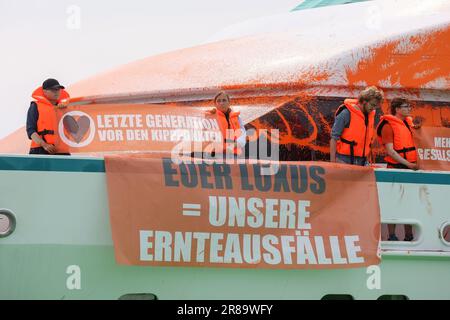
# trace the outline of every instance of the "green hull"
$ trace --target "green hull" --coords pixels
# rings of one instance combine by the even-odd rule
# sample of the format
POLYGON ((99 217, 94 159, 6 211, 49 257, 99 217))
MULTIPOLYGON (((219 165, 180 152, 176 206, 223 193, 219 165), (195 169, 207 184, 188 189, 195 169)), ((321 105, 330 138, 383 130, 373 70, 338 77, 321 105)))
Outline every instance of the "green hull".
POLYGON ((410 299, 450 299, 450 258, 436 258, 384 256, 381 266, 381 289, 368 290, 366 283, 369 276, 365 268, 353 269, 319 270, 276 270, 254 269, 154 267, 122 266, 115 264, 113 246, 31 245, 0 245, 1 258, 0 263, 1 278, 0 299, 117 299, 127 293, 153 293, 160 299, 320 299, 328 294, 349 294, 355 299, 377 299, 383 295, 405 295, 410 299), (67 279, 66 268, 74 264, 79 265, 81 270, 81 290, 68 290, 66 286, 67 279))
POLYGON ((350 295, 355 299, 376 299, 384 295, 403 295, 410 299, 450 299, 450 244, 439 237, 439 228, 450 220, 445 198, 450 194, 450 175, 446 173, 399 172, 384 170, 377 171, 377 181, 383 222, 410 222, 419 225, 418 241, 413 243, 396 243, 382 242, 383 253, 380 268, 380 285, 370 290, 367 284, 373 275, 365 268, 326 270, 288 270, 164 267, 135 267, 118 265, 115 261, 109 222, 106 187, 103 161, 98 159, 57 159, 41 157, 0 157, 0 207, 12 211, 17 219, 16 231, 6 237, 0 238, 0 299, 117 299, 125 294, 152 293, 160 299, 320 299, 329 294, 350 295), (79 267, 80 289, 70 287, 71 273, 67 273, 68 268, 74 265, 79 267))

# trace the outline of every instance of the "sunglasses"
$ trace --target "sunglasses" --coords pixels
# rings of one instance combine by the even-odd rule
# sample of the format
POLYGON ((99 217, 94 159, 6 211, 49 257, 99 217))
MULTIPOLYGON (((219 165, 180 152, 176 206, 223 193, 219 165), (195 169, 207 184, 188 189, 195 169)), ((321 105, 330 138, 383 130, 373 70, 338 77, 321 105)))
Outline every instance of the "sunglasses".
POLYGON ((403 104, 399 107, 402 108, 406 108, 410 109, 413 107, 411 105, 407 104, 403 104))
POLYGON ((228 102, 228 100, 226 99, 217 99, 216 101, 220 103, 221 102, 228 102))

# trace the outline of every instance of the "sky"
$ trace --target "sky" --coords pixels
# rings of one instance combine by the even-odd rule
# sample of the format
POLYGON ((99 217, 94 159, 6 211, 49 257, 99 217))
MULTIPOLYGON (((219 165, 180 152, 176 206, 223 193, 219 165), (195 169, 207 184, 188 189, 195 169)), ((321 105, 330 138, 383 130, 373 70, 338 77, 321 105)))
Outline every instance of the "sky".
POLYGON ((288 12, 303 1, 297 0, 229 0, 225 1, 211 0, 94 0, 0 0, 0 102, 0 139, 24 125, 32 91, 43 83, 45 79, 50 77, 58 79, 60 83, 66 86, 92 75, 141 58, 203 43, 229 25, 250 19, 273 14, 288 12))

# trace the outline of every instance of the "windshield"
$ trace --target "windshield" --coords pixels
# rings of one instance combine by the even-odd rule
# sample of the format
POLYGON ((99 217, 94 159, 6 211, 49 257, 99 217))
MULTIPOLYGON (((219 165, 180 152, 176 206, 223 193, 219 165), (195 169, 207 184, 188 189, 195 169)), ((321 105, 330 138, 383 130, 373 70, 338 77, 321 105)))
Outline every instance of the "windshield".
POLYGON ((337 5, 344 4, 359 2, 367 1, 369 0, 304 0, 291 11, 294 11, 308 9, 316 8, 320 7, 337 5))

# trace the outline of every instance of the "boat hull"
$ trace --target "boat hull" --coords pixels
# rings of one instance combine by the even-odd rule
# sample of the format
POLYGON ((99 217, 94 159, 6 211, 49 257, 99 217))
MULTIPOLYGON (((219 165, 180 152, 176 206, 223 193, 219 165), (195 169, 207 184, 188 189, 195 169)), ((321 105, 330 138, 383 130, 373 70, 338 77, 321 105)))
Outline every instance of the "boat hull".
POLYGON ((384 295, 401 295, 411 299, 450 299, 448 287, 450 283, 450 244, 439 237, 438 228, 450 220, 444 200, 450 191, 450 174, 442 172, 406 172, 377 169, 376 173, 382 222, 407 222, 419 225, 418 241, 411 243, 399 243, 382 242, 382 262, 378 269, 364 268, 324 270, 284 270, 220 268, 152 267, 124 266, 116 264, 110 229, 104 161, 100 159, 75 158, 1 156, 0 161, 0 208, 10 210, 16 217, 16 228, 12 234, 0 239, 0 299, 117 299, 126 294, 149 293, 156 295, 160 299, 320 299, 329 294, 347 295, 357 299, 377 299, 384 295), (79 273, 80 288, 73 288, 74 266, 79 273), (379 276, 380 284, 371 285, 375 272, 379 276))

